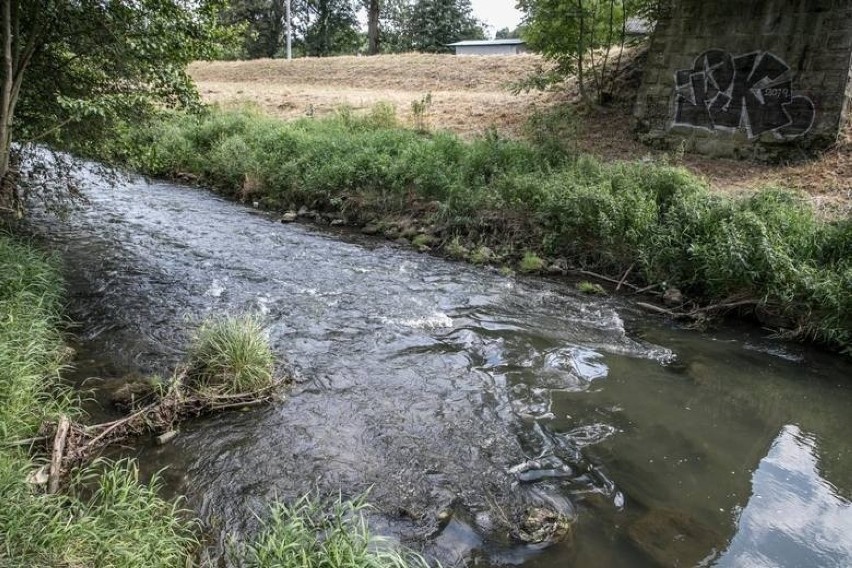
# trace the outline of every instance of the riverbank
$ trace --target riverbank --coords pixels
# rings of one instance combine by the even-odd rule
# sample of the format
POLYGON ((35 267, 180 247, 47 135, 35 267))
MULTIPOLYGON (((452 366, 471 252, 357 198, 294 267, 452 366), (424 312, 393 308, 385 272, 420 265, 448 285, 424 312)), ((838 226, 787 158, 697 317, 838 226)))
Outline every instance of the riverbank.
MULTIPOLYGON (((0 232, 0 448, 0 566, 11 568, 41 566, 113 566, 117 568, 170 568, 194 565, 202 532, 200 522, 176 503, 160 498, 158 477, 141 484, 138 466, 131 460, 108 462, 100 460, 76 471, 54 488, 50 466, 37 450, 42 435, 63 418, 82 418, 78 397, 61 380, 70 355, 62 340, 62 281, 55 262, 36 248, 0 232)), ((260 567, 322 565, 330 558, 344 559, 346 565, 369 565, 399 568, 427 566, 421 557, 393 546, 375 546, 382 541, 371 534, 364 520, 364 499, 326 501, 310 495, 293 504, 271 503, 269 517, 263 520, 255 539, 234 543, 229 557, 235 564, 260 567), (316 542, 316 530, 327 535, 325 541, 316 542)), ((235 398, 225 387, 266 389, 272 379, 272 355, 255 320, 223 320, 201 326, 189 361, 201 365, 201 389, 235 398), (220 383, 219 378, 230 377, 234 359, 239 360, 239 381, 220 383)))
POLYGON ((101 463, 78 473, 61 493, 47 494, 42 484, 44 473, 41 460, 32 458, 25 445, 9 445, 15 441, 35 437, 43 423, 57 422, 60 416, 80 415, 77 398, 61 382, 61 372, 68 358, 60 333, 62 282, 54 262, 33 248, 0 233, 0 416, 0 502, 0 565, 12 567, 51 566, 131 566, 170 567, 182 565, 196 546, 194 525, 175 505, 158 497, 156 480, 147 485, 139 484, 137 467, 131 462, 101 463))
POLYGON ((848 350, 852 339, 852 300, 846 292, 852 285, 852 222, 847 218, 829 221, 818 217, 805 196, 773 187, 744 196, 719 195, 683 168, 649 160, 605 162, 566 150, 548 122, 535 123, 530 141, 509 140, 494 134, 468 141, 448 133, 431 133, 401 128, 387 108, 380 105, 363 118, 344 111, 333 118, 283 122, 249 109, 226 111, 212 109, 200 115, 169 115, 153 127, 132 131, 124 147, 137 148, 118 156, 131 166, 152 175, 175 177, 211 185, 230 197, 283 213, 282 220, 293 221, 300 211, 318 221, 361 227, 365 233, 379 234, 460 259, 514 268, 527 272, 566 273, 573 269, 599 274, 627 289, 656 293, 667 298, 670 313, 700 319, 732 312, 756 319, 780 335, 848 350))

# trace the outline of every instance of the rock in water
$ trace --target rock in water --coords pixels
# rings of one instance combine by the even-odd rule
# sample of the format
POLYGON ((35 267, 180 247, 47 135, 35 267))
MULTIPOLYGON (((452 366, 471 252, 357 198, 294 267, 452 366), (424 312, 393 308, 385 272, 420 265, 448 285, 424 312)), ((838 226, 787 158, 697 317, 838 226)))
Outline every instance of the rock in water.
POLYGON ((668 287, 663 296, 663 301, 666 306, 670 307, 682 305, 684 302, 684 297, 681 291, 677 288, 673 287, 668 287))
POLYGON ((512 538, 520 542, 528 544, 551 544, 563 541, 572 536, 573 520, 547 507, 540 506, 528 509, 518 525, 511 533, 512 538))

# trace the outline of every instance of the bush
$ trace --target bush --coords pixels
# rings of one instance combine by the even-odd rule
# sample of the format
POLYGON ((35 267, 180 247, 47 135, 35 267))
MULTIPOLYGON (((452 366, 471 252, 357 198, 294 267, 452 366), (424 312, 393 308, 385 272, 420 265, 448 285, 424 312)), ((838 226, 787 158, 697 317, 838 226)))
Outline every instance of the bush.
POLYGON ((265 330, 258 319, 252 316, 208 320, 201 325, 191 343, 188 356, 188 378, 190 386, 202 391, 210 391, 219 394, 237 394, 255 392, 273 387, 274 359, 265 330))

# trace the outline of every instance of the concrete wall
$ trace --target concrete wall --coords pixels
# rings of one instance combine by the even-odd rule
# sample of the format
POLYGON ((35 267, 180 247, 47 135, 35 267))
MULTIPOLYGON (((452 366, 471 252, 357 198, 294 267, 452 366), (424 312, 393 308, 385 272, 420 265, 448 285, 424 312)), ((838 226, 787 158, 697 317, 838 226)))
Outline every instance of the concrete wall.
POLYGON ((523 44, 511 45, 476 46, 456 46, 456 55, 460 56, 475 55, 515 55, 528 52, 526 48, 523 44))
POLYGON ((652 39, 646 69, 634 112, 636 133, 645 142, 668 148, 685 145, 687 150, 713 155, 768 160, 797 159, 835 142, 841 125, 845 121, 852 97, 850 70, 852 63, 852 0, 679 0, 658 24, 652 39))

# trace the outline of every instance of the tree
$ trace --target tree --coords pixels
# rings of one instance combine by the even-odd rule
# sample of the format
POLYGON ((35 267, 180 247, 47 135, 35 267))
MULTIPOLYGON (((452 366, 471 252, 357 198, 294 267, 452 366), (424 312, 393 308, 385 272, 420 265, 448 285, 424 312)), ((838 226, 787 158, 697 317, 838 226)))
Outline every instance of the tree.
POLYGON ((355 4, 350 0, 302 0, 302 9, 297 11, 302 36, 301 43, 306 56, 325 56, 346 53, 352 53, 358 50, 360 39, 358 32, 358 23, 355 11, 355 4))
POLYGON ((412 48, 418 51, 439 53, 444 52, 449 52, 448 44, 467 39, 485 39, 484 25, 474 17, 470 0, 417 0, 412 9, 409 24, 409 32, 412 48))
POLYGON ((197 102, 197 94, 184 69, 189 62, 212 55, 215 43, 228 36, 216 22, 221 3, 211 0, 146 0, 105 2, 101 0, 1 0, 0 5, 0 41, 3 53, 0 74, 0 198, 3 208, 21 211, 17 193, 19 178, 15 162, 22 148, 33 142, 50 143, 85 154, 97 154, 108 147, 107 133, 122 121, 138 121, 164 106, 190 105, 197 102))
POLYGON ((496 31, 495 35, 495 39, 499 40, 502 39, 517 39, 522 37, 523 31, 523 27, 519 26, 513 30, 507 27, 496 31))
POLYGON ((264 57, 272 58, 276 56, 285 39, 286 27, 286 0, 233 0, 222 14, 223 22, 228 25, 241 25, 245 31, 243 38, 242 54, 237 54, 250 59, 264 57))
POLYGON ((381 0, 379 16, 379 47, 382 52, 397 53, 411 50, 412 46, 409 34, 409 25, 411 14, 412 4, 411 0, 381 0))
POLYGON ((373 55, 378 54, 380 50, 379 41, 380 43, 380 4, 379 0, 367 0, 368 24, 368 54, 373 55))
POLYGON ((557 77, 576 76, 581 97, 586 102, 598 102, 606 94, 608 73, 612 47, 618 47, 618 58, 615 63, 616 68, 620 63, 621 49, 624 45, 627 20, 632 17, 642 17, 652 20, 668 3, 664 0, 518 0, 518 7, 525 12, 524 36, 531 48, 540 52, 547 58, 557 64, 557 77))

